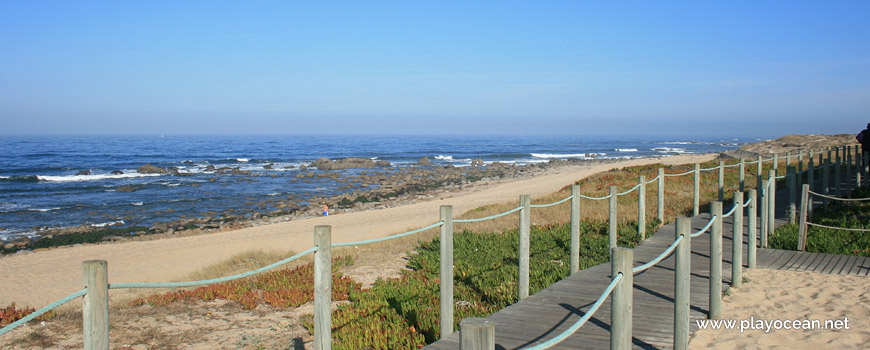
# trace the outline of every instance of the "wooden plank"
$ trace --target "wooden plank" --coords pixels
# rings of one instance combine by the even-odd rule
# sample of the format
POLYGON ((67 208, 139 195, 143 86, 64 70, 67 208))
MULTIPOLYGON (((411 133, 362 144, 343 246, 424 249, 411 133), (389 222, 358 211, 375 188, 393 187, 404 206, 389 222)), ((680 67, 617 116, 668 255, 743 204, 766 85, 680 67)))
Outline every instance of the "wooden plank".
POLYGON ((806 265, 812 261, 815 257, 815 253, 799 252, 795 252, 795 256, 787 265, 783 267, 783 270, 798 271, 802 271, 806 265))
POLYGON ((827 261, 831 259, 830 254, 818 253, 813 253, 814 257, 812 260, 805 264, 805 268, 800 271, 816 272, 817 269, 821 269, 827 261))
POLYGON ((855 263, 857 261, 857 257, 855 256, 849 256, 845 263, 842 267, 840 271, 835 274, 843 275, 847 275, 849 271, 855 263))
POLYGON ((833 258, 827 263, 827 265, 819 272, 826 274, 831 274, 835 267, 839 264, 841 260, 845 258, 843 255, 831 254, 833 258))
POLYGON ((857 257, 856 262, 850 270, 848 274, 851 275, 862 276, 866 276, 866 270, 870 267, 868 263, 867 258, 863 257, 857 257))
POLYGON ((841 271, 844 266, 848 263, 850 256, 841 256, 840 259, 837 264, 833 267, 829 273, 832 274, 836 274, 834 275, 840 274, 841 271))
POLYGON ((792 251, 782 251, 782 254, 774 261, 769 264, 768 268, 773 269, 782 269, 790 260, 794 258, 796 252, 792 251))
POLYGON ((824 254, 824 258, 818 263, 812 271, 812 272, 821 273, 826 269, 831 262, 837 258, 837 256, 833 254, 824 254))

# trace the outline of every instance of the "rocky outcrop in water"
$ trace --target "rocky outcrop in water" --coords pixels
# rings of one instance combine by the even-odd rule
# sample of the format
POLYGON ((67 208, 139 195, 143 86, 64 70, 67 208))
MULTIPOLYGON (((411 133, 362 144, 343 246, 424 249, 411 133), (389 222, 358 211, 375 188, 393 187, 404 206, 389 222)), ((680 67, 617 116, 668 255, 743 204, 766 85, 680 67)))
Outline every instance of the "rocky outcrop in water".
POLYGON ((416 165, 421 166, 428 166, 432 165, 431 161, 427 158, 429 157, 422 157, 421 160, 420 158, 416 164, 416 165))
POLYGON ((353 157, 340 159, 334 161, 327 158, 320 158, 309 165, 317 168, 317 169, 325 171, 346 169, 367 168, 372 168, 376 167, 376 162, 370 159, 364 158, 356 158, 353 157))
POLYGON ((149 164, 144 165, 137 168, 137 173, 142 174, 164 174, 169 173, 169 171, 163 168, 158 167, 154 166, 149 163, 149 164))

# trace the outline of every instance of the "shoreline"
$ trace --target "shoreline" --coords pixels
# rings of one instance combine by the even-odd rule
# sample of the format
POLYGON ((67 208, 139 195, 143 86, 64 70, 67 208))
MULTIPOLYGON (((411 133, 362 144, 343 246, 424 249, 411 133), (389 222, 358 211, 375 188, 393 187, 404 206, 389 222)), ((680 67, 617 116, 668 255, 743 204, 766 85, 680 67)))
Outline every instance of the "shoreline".
POLYGON ((548 166, 543 171, 519 178, 498 179, 476 182, 454 192, 450 190, 431 197, 418 199, 411 203, 380 209, 355 211, 336 215, 299 219, 207 234, 107 244, 92 244, 60 247, 23 254, 14 254, 0 258, 0 284, 6 286, 0 293, 0 305, 15 302, 19 305, 41 307, 81 288, 80 261, 100 259, 109 261, 109 283, 136 282, 164 282, 177 279, 242 252, 253 250, 302 251, 313 245, 313 227, 317 225, 333 225, 333 242, 337 243, 381 237, 425 226, 438 220, 438 208, 442 205, 453 205, 457 215, 479 207, 516 200, 520 194, 529 194, 535 197, 550 194, 582 178, 616 168, 652 164, 689 164, 712 159, 719 154, 694 154, 655 158, 641 158, 589 165, 548 166))

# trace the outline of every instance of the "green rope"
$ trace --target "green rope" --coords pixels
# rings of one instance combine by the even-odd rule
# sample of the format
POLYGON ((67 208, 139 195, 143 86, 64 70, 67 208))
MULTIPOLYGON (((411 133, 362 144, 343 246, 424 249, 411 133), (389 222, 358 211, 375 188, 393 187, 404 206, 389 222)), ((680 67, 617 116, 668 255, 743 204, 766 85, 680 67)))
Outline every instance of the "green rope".
POLYGON ((75 299, 76 298, 84 296, 87 292, 87 289, 85 288, 53 303, 42 308, 0 329, 0 336, 16 328, 21 325, 34 319, 62 305, 75 299))
POLYGON ((443 220, 434 224, 414 230, 390 236, 379 238, 360 241, 342 243, 332 244, 332 247, 342 247, 360 245, 368 244, 385 241, 406 236, 414 234, 434 228, 444 224, 443 220))
POLYGON ((482 218, 470 219, 464 219, 454 220, 454 223, 467 223, 478 222, 492 219, 507 215, 513 213, 522 209, 524 207, 518 207, 505 212, 482 218))
POLYGON ((548 204, 544 204, 532 205, 529 207, 534 208, 540 208, 554 206, 565 202, 573 198, 573 195, 559 201, 548 204))
POLYGON ((647 263, 632 269, 632 274, 637 274, 646 270, 657 264, 671 253, 679 244, 686 236, 682 235, 674 241, 666 250, 653 260, 647 263))
POLYGON ((698 232, 696 233, 691 234, 691 237, 694 238, 699 236, 705 233, 712 225, 717 219, 717 216, 715 216, 711 218, 707 225, 698 232))

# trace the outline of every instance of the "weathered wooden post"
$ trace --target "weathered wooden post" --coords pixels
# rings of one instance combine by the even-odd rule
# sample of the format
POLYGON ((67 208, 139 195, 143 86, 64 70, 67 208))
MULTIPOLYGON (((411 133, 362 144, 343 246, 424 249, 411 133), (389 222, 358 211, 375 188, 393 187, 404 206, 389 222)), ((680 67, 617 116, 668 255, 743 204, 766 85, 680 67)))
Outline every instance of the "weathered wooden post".
POLYGON ((691 238, 691 218, 679 217, 676 220, 675 240, 684 237, 676 249, 675 256, 675 285, 674 308, 674 341, 673 346, 675 350, 687 350, 688 346, 690 325, 689 315, 690 311, 690 290, 691 256, 692 249, 691 238))
POLYGON ((767 239, 769 228, 768 226, 769 222, 768 218, 769 212, 769 194, 770 190, 769 185, 770 181, 764 179, 763 184, 762 194, 760 202, 761 206, 761 232, 760 243, 762 248, 766 248, 767 239))
POLYGON ((663 223, 665 222, 664 211, 664 185, 665 177, 663 168, 658 168, 658 181, 657 186, 658 184, 657 192, 658 190, 657 197, 657 215, 660 222, 663 223))
POLYGON ((762 188, 763 175, 762 177, 763 166, 763 163, 762 156, 758 156, 757 164, 756 179, 756 187, 760 192, 762 188))
POLYGON ((440 220, 442 224, 440 228, 440 330, 441 338, 447 337, 454 332, 454 266, 454 219, 453 206, 443 204, 440 208, 440 220))
POLYGON ((803 152, 801 149, 798 154, 798 172, 799 174, 803 172, 803 152))
POLYGON ((733 213, 732 238, 732 286, 739 287, 742 285, 742 265, 743 225, 743 218, 744 214, 743 201, 743 192, 736 192, 734 195, 734 206, 738 208, 733 213))
POLYGON ((612 249, 611 254, 614 257, 611 265, 611 278, 615 278, 621 274, 623 279, 615 285, 611 296, 611 349, 627 349, 631 348, 632 340, 633 286, 633 250, 628 248, 617 247, 612 249))
MULTIPOLYGON (((769 190, 768 201, 769 199, 768 212, 768 234, 771 235, 775 232, 776 198, 776 182, 775 173, 772 169, 770 172, 770 179, 768 185, 770 189, 769 190)), ((765 248, 767 248, 767 241, 768 235, 763 241, 765 248)))
POLYGON ((639 178, 638 205, 638 232, 642 242, 646 237, 646 232, 645 221, 646 213, 645 204, 646 200, 645 197, 646 191, 645 176, 641 175, 639 178))
POLYGON ((750 204, 748 212, 749 213, 748 224, 748 259, 747 264, 749 268, 756 268, 757 244, 757 233, 758 229, 757 224, 757 215, 758 201, 757 192, 755 189, 751 189, 747 192, 749 193, 750 204))
MULTIPOLYGON (((830 174, 831 160, 830 156, 832 151, 828 150, 828 158, 822 166, 823 173, 822 176, 822 191, 824 195, 829 196, 831 195, 830 186, 830 174)), ((830 200, 823 197, 822 201, 824 205, 828 204, 830 200)))
POLYGON ((518 295, 520 300, 529 296, 529 275, 530 253, 530 214, 531 204, 530 195, 526 194, 520 196, 520 206, 523 208, 520 210, 519 227, 519 274, 518 295))
POLYGON ((807 182, 811 187, 812 188, 816 188, 814 183, 815 179, 815 168, 812 149, 811 148, 808 160, 807 178, 807 182))
POLYGON ((694 184, 693 189, 694 187, 693 196, 693 216, 698 216, 700 213, 700 164, 695 162, 694 171, 694 184))
POLYGON ((739 190, 742 192, 746 191, 745 190, 745 160, 744 158, 740 158, 739 169, 739 190))
POLYGON ((617 190, 616 186, 610 186, 609 207, 609 246, 610 250, 617 246, 617 237, 618 233, 617 218, 617 212, 618 208, 617 203, 618 196, 617 195, 617 190))
POLYGON ((778 174, 778 168, 779 158, 778 154, 774 153, 773 156, 773 160, 772 169, 774 170, 774 174, 778 174))
POLYGON ((332 277, 331 226, 327 225, 317 225, 314 230, 314 242, 317 249, 314 253, 314 347, 315 350, 330 350, 332 343, 331 331, 332 323, 331 315, 332 277))
POLYGON ((87 350, 109 350, 109 329, 108 288, 108 282, 107 261, 103 260, 90 260, 82 262, 82 277, 83 287, 87 289, 87 293, 82 298, 83 336, 83 348, 87 350))
POLYGON ((805 251, 806 246, 807 234, 807 210, 810 205, 809 200, 809 186, 805 184, 802 188, 801 199, 800 219, 799 224, 799 229, 798 244, 797 251, 805 251))
POLYGON ((716 219, 711 228, 710 239, 710 283, 709 310, 708 319, 721 319, 722 279, 722 202, 714 201, 711 204, 711 219, 716 219))
POLYGON ((725 164, 724 160, 720 160, 719 162, 718 171, 718 195, 719 201, 723 201, 724 199, 724 178, 725 164))
POLYGON ((484 318, 471 317, 460 320, 460 350, 495 350, 494 323, 484 318))
POLYGON ((842 167, 842 163, 839 146, 836 150, 836 157, 834 169, 835 173, 835 181, 834 188, 835 192, 834 192, 837 197, 842 197, 841 189, 842 185, 842 173, 841 169, 842 167))
POLYGON ((579 257, 580 241, 580 186, 575 184, 571 188, 572 197, 571 202, 571 238, 570 273, 573 274, 579 271, 579 263, 580 255, 579 257))
POLYGON ((795 169, 793 166, 787 166, 787 175, 786 179, 789 190, 789 198, 788 213, 790 225, 795 223, 796 215, 797 188, 797 183, 795 169))

